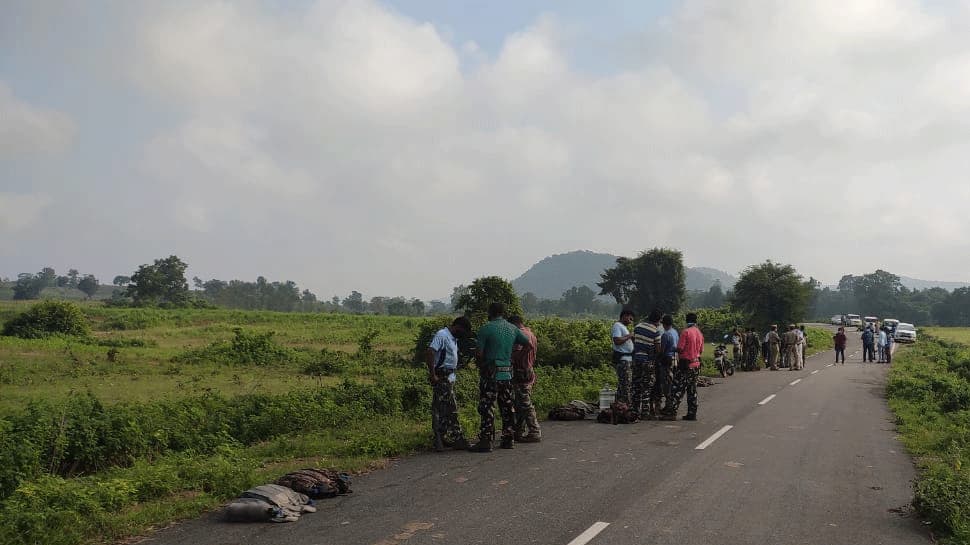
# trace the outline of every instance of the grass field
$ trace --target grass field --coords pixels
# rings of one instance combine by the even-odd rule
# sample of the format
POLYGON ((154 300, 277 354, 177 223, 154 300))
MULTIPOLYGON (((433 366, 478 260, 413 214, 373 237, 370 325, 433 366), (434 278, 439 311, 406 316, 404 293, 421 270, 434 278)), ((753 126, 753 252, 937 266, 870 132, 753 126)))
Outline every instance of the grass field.
MULTIPOLYGON (((213 508, 252 485, 264 483, 295 467, 324 466, 353 471, 376 466, 388 457, 428 448, 430 392, 422 365, 412 362, 417 335, 440 325, 443 319, 200 309, 171 310, 108 308, 96 303, 80 303, 92 336, 31 339, 0 337, 0 543, 74 544, 120 540, 151 527, 213 508)), ((540 415, 575 398, 593 400, 603 384, 615 384, 615 374, 609 366, 609 320, 530 320, 539 340, 538 382, 533 397, 540 415)), ((461 423, 470 437, 477 435, 477 371, 460 370, 457 392, 461 423)), ((27 309, 32 303, 0 301, 0 324, 27 309)), ((811 351, 828 348, 829 332, 810 332, 811 351)), ((712 375, 712 349, 706 350, 704 371, 712 375)))
POLYGON ((970 346, 970 327, 927 327, 919 329, 922 332, 945 341, 958 343, 970 346))

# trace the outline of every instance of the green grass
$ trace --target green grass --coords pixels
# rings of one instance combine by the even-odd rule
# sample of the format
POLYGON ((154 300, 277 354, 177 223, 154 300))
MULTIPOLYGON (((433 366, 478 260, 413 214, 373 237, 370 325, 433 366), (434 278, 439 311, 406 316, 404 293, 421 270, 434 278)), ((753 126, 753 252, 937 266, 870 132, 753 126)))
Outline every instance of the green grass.
POLYGON ((924 333, 936 338, 947 341, 966 345, 970 347, 970 327, 927 327, 918 329, 920 333, 924 333))
POLYGON ((932 335, 925 331, 918 343, 902 351, 894 358, 887 388, 888 403, 896 415, 897 424, 904 443, 915 460, 919 475, 914 484, 914 505, 923 519, 929 521, 947 544, 970 544, 970 347, 952 342, 967 337, 968 328, 932 328, 932 335), (948 340, 938 340, 935 335, 948 340))

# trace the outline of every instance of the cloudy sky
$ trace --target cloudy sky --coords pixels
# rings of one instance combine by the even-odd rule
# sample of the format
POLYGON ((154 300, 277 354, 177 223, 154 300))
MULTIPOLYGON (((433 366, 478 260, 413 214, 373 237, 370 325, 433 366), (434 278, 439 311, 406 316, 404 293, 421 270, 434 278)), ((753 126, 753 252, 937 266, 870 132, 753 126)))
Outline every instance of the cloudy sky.
POLYGON ((731 271, 771 258, 833 284, 843 272, 863 273, 882 268, 899 274, 937 280, 970 281, 970 4, 964 1, 868 0, 764 1, 756 0, 613 1, 287 0, 153 2, 8 0, 0 4, 0 277, 50 266, 94 273, 107 281, 157 257, 178 254, 201 278, 290 279, 324 297, 356 289, 370 295, 446 296, 453 286, 488 273, 512 278, 546 255, 584 248, 626 255, 657 245, 682 249, 688 263, 731 271))

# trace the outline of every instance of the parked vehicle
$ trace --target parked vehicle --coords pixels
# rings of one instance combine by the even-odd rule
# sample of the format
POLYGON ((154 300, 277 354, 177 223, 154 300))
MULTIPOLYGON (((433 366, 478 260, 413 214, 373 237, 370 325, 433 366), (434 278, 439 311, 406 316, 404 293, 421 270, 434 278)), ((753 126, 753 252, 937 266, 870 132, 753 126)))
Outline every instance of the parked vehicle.
POLYGON ((889 328, 890 333, 895 333, 897 325, 901 322, 897 319, 888 318, 883 320, 883 327, 889 328))
POLYGON ((835 315, 831 317, 830 322, 833 325, 844 325, 844 315, 835 315))
POLYGON ((735 371, 735 362, 727 358, 727 350, 726 345, 722 342, 716 346, 714 353, 714 361, 715 365, 722 377, 725 377, 733 375, 735 371))
POLYGON ((905 343, 915 343, 917 339, 917 334, 915 326, 913 324, 901 322, 897 324, 893 337, 896 342, 905 343))
POLYGON ((878 317, 872 316, 867 316, 863 318, 863 324, 861 328, 867 326, 871 327, 874 331, 878 331, 879 320, 878 317))
POLYGON ((844 325, 857 327, 858 328, 862 328, 863 325, 862 320, 860 315, 856 314, 846 314, 844 316, 846 321, 844 325))

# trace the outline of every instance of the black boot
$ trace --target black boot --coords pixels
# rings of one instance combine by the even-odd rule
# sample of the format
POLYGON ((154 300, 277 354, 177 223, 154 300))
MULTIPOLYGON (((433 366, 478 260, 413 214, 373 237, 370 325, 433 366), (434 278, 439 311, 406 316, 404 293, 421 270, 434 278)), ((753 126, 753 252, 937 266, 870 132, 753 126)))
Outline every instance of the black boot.
POLYGON ((514 438, 511 436, 503 436, 501 441, 501 445, 500 445, 502 449, 514 449, 514 438))
POLYGON ((480 438, 477 443, 469 447, 469 451, 473 452, 484 453, 492 452, 492 440, 488 438, 480 438))

